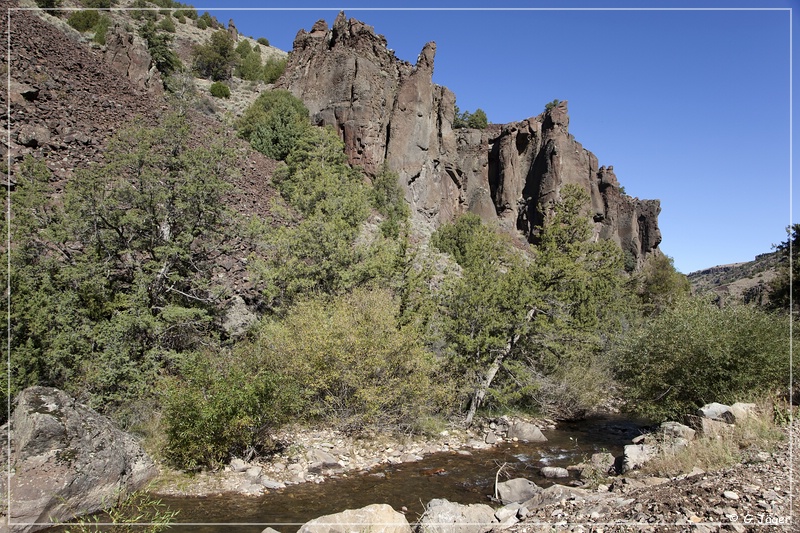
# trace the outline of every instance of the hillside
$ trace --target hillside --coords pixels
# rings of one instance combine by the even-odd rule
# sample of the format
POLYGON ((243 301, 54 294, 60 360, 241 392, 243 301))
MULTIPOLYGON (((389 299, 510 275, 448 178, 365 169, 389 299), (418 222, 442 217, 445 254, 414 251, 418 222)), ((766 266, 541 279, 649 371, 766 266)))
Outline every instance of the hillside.
POLYGON ((785 260, 778 251, 759 255, 753 261, 716 266, 691 273, 687 275, 695 294, 713 293, 724 301, 733 302, 755 303, 761 305, 767 303, 770 282, 778 275, 777 268, 785 260))

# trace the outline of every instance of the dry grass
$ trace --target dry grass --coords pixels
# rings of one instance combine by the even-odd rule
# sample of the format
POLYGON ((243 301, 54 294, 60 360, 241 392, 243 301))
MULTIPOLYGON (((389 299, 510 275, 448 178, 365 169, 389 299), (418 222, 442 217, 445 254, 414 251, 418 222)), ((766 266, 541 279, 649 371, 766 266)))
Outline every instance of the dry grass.
POLYGON ((642 474, 668 477, 690 473, 695 467, 707 471, 720 470, 748 460, 759 452, 772 452, 782 440, 786 438, 785 434, 775 422, 773 403, 768 401, 758 402, 757 412, 731 426, 729 431, 721 431, 714 435, 700 435, 686 447, 678 450, 663 450, 658 457, 642 466, 641 470, 642 474))

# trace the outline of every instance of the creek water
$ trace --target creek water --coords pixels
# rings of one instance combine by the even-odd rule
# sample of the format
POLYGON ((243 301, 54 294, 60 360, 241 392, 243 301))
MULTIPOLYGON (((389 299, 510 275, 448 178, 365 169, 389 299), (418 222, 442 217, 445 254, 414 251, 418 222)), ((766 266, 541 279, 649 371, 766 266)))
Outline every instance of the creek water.
POLYGON ((549 441, 541 443, 505 443, 486 450, 469 450, 469 455, 455 452, 439 453, 427 456, 420 461, 395 465, 381 465, 367 472, 355 472, 317 484, 309 483, 292 486, 257 497, 230 495, 198 497, 161 497, 162 502, 179 512, 172 530, 211 533, 234 531, 238 533, 259 533, 268 526, 286 533, 294 532, 307 521, 325 515, 378 503, 390 504, 396 511, 406 506, 409 523, 417 520, 430 499, 441 498, 460 503, 490 503, 494 492, 495 475, 501 464, 508 463, 505 469, 511 478, 524 477, 544 487, 554 483, 569 483, 571 479, 548 480, 538 474, 542 466, 569 466, 589 459, 593 453, 607 451, 619 457, 625 444, 641 433, 644 423, 607 415, 573 423, 562 423, 557 430, 543 431, 549 441), (444 470, 431 476, 431 470, 444 470))

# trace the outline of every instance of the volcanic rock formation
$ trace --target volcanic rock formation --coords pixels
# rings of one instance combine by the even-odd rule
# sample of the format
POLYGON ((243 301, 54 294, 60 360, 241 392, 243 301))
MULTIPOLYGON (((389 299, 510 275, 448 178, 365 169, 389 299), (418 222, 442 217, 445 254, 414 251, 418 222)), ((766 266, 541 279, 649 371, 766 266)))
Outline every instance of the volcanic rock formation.
POLYGON ((296 36, 286 72, 278 84, 303 100, 316 124, 333 126, 341 134, 351 163, 363 167, 368 174, 375 175, 385 164, 398 174, 418 226, 430 230, 466 211, 477 213, 486 221, 495 221, 509 231, 518 231, 531 242, 536 242, 536 227, 541 224, 549 204, 558 199, 562 185, 573 182, 585 188, 591 197, 591 212, 597 237, 616 241, 640 266, 646 255, 656 250, 662 238, 656 221, 661 208, 658 200, 641 200, 624 195, 611 167, 599 167, 596 156, 581 146, 568 132, 569 121, 566 101, 537 116, 512 124, 492 125, 485 130, 453 129, 455 95, 448 89, 432 82, 436 44, 426 43, 414 66, 397 58, 387 46, 386 39, 367 25, 340 13, 330 29, 324 20, 316 22, 309 33, 302 29, 296 36))

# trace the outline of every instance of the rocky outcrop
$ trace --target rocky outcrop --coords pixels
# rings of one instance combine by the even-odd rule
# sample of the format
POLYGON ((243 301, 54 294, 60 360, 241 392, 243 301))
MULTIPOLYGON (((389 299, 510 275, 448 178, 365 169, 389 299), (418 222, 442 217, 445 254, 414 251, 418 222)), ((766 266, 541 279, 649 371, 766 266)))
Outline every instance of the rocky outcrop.
POLYGON ((599 167, 596 156, 581 146, 570 133, 566 101, 538 116, 506 125, 490 125, 486 130, 453 129, 455 97, 451 91, 432 82, 436 44, 426 43, 414 66, 395 57, 383 36, 377 35, 371 27, 340 13, 331 28, 321 20, 308 32, 301 30, 297 35, 286 72, 278 84, 305 101, 315 124, 334 126, 344 141, 350 162, 363 168, 372 176, 385 164, 398 173, 419 229, 432 229, 468 210, 534 242, 549 204, 558 200, 561 187, 572 182, 585 188, 591 197, 590 213, 595 223, 595 237, 616 241, 641 266, 646 255, 656 250, 662 238, 656 221, 661 208, 657 200, 641 200, 624 195, 612 167, 599 167))
POLYGON ((107 32, 105 57, 110 66, 117 72, 126 77, 138 88, 154 94, 159 94, 163 92, 163 85, 160 74, 153 63, 145 42, 142 38, 128 31, 121 24, 116 24, 107 32))
MULTIPOLYGON (((20 532, 34 531, 45 528, 48 524, 95 512, 113 503, 119 494, 139 489, 157 474, 155 465, 132 436, 117 429, 109 419, 80 404, 58 389, 42 387, 31 387, 20 394, 10 422, 11 433, 10 478, 2 477, 2 485, 10 482, 10 498, 7 511, 10 524, 25 524, 11 527, 11 531, 20 532)), ((3 485, 3 494, 7 493, 3 485)))

